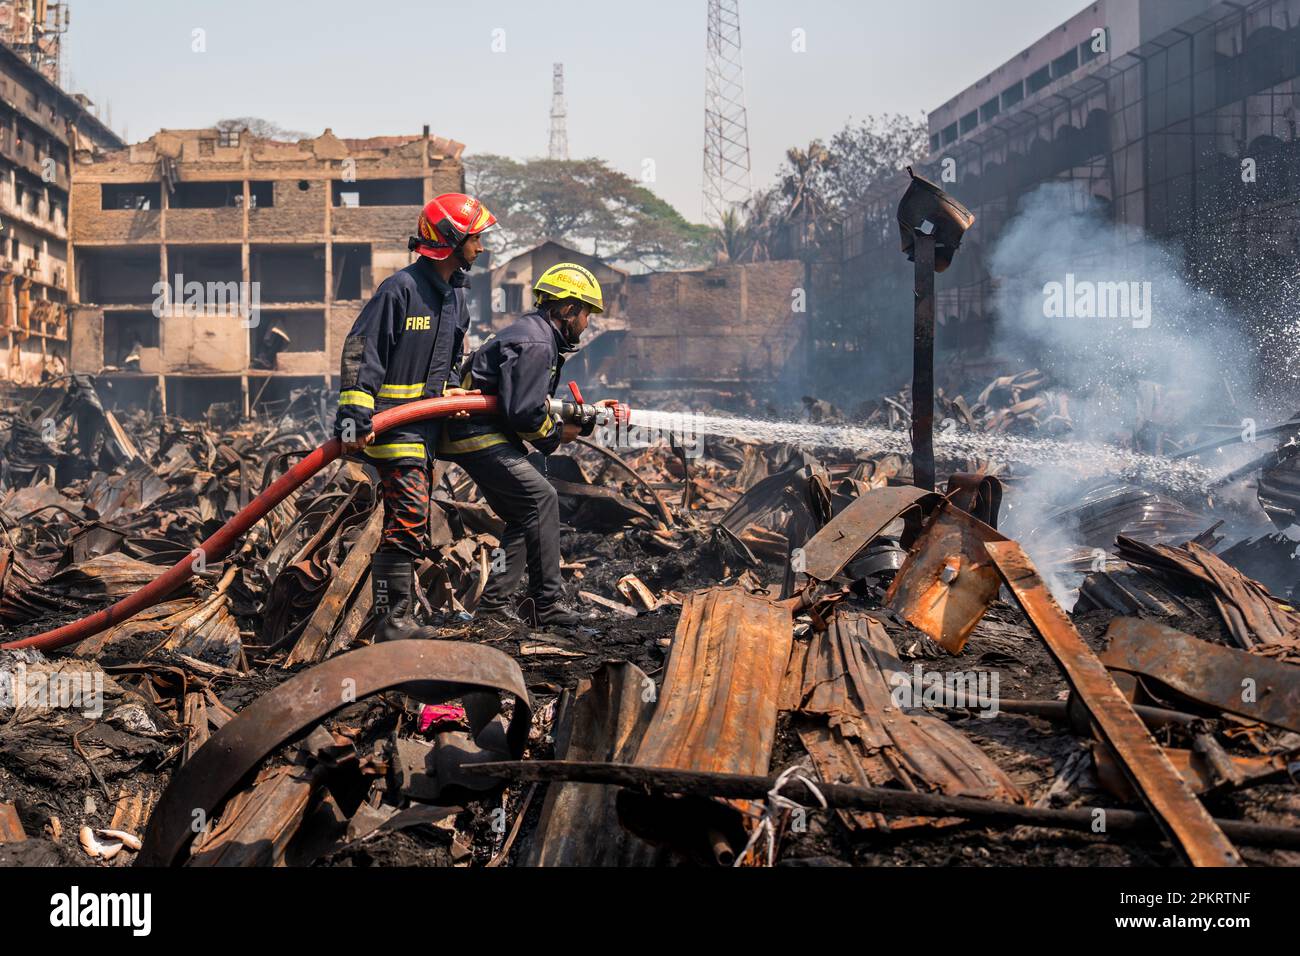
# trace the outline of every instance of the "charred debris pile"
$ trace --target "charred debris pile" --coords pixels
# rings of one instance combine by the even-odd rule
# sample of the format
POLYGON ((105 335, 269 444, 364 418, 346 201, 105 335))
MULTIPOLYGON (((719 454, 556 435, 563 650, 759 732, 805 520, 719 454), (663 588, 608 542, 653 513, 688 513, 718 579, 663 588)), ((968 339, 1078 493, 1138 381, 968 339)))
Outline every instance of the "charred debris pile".
MULTIPOLYGON (((1289 603, 1300 576, 1291 539, 1300 493, 1283 428, 1249 469, 1257 501, 1176 500, 1136 486, 1096 486, 1060 504, 1051 521, 1069 533, 1066 549, 1014 541, 997 529, 1025 479, 1000 462, 950 462, 939 494, 916 488, 904 458, 706 438, 699 458, 669 445, 614 450, 579 444, 550 464, 565 520, 564 569, 584 625, 555 633, 473 618, 502 526, 457 468, 441 469, 427 559, 418 568, 426 640, 371 643, 368 573, 382 515, 366 469, 343 461, 321 473, 256 527, 236 552, 151 609, 65 650, 0 649, 0 863, 36 865, 903 865, 1294 864, 1300 861, 1300 611, 1289 603)), ((127 596, 182 559, 324 436, 325 395, 306 389, 252 422, 216 407, 202 423, 107 412, 89 378, 0 405, 0 643, 14 644, 127 596)), ((1030 373, 996 380, 975 400, 940 398, 940 409, 967 429, 1049 435, 1068 429, 1069 405, 1042 392, 1043 376, 1030 373)), ((906 396, 861 411, 860 419, 906 428, 906 396)), ((1167 451, 1215 441, 1218 432, 1170 436, 1167 451)), ((808 398, 808 417, 831 421, 839 411, 808 398)))

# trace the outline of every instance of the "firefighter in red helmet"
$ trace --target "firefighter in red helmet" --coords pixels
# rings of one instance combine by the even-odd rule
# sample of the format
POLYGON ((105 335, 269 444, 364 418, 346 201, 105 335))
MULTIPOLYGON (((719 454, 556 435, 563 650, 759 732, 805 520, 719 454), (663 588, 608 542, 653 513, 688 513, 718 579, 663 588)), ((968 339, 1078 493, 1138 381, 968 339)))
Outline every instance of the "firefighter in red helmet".
POLYGON ((372 591, 380 641, 406 636, 415 627, 413 594, 414 562, 424 551, 429 517, 432 464, 437 451, 441 423, 433 420, 396 428, 376 439, 370 424, 376 412, 433 396, 471 394, 450 384, 460 364, 469 323, 466 273, 483 250, 482 236, 497 223, 495 217, 476 199, 457 192, 439 195, 424 207, 407 248, 419 254, 415 262, 386 279, 361 311, 342 347, 340 398, 334 431, 348 454, 361 454, 379 471, 384 511, 382 540, 372 559, 372 591))

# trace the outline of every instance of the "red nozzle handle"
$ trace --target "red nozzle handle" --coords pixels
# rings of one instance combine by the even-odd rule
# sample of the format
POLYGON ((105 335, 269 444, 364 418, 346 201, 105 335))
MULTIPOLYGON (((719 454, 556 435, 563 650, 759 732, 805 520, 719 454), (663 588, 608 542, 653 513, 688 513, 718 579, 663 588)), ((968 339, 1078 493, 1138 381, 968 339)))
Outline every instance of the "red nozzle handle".
POLYGON ((572 396, 577 404, 581 405, 585 404, 582 396, 576 381, 569 381, 568 386, 572 396))

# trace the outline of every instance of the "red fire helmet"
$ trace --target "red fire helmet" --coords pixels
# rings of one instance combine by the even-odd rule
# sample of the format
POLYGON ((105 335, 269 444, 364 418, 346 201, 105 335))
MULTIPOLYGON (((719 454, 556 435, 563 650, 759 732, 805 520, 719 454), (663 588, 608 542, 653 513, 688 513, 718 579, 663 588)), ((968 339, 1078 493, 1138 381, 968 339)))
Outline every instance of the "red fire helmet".
POLYGON ((436 261, 447 259, 457 247, 469 237, 483 233, 497 224, 497 220, 478 199, 459 193, 447 193, 439 196, 426 204, 419 217, 416 236, 411 237, 408 248, 436 261))

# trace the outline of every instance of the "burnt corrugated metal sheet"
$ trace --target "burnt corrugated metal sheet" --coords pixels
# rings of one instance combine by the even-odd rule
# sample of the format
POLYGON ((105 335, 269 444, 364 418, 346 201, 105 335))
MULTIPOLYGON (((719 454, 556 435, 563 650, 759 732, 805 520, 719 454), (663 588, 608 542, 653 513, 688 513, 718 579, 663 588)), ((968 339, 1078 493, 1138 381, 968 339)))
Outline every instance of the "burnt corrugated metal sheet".
MULTIPOLYGON (((1023 802, 1024 796, 994 762, 959 731, 919 706, 900 708, 895 700, 897 688, 911 686, 914 677, 897 657, 895 648, 880 622, 864 614, 838 611, 827 630, 813 636, 804 659, 791 665, 801 667, 797 730, 823 781, 868 786, 899 786, 905 789, 1016 802, 1023 802)), ((840 816, 850 828, 896 828, 932 822, 916 820, 885 820, 878 814, 845 811, 840 816)))
MULTIPOLYGON (((556 721, 555 754, 558 760, 630 763, 639 746, 655 709, 655 683, 640 668, 628 662, 609 662, 562 697, 556 721)), ((557 783, 549 788, 527 860, 528 866, 652 866, 662 864, 665 852, 638 838, 620 826, 616 808, 618 788, 599 784, 557 783)))
MULTIPOLYGON (((794 640, 789 610, 737 586, 692 593, 684 603, 665 672, 659 703, 633 763, 643 767, 698 770, 736 774, 768 774, 775 734, 779 694, 794 640)), ((649 799, 624 790, 619 799, 620 819, 641 836, 656 843, 670 843, 698 859, 730 864, 747 840, 739 814, 747 805, 704 800, 649 799)))
POLYGON ((1171 763, 1095 653, 1083 640, 1069 619, 1049 593, 1031 560, 1017 542, 993 542, 986 546, 1013 594, 1062 670, 1104 740, 1117 755, 1138 792, 1187 860, 1195 866, 1237 866, 1242 862, 1235 849, 1171 763))

